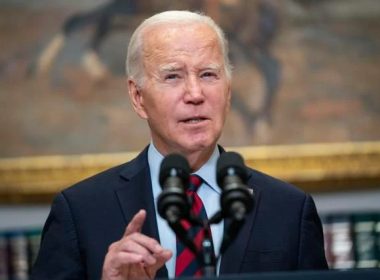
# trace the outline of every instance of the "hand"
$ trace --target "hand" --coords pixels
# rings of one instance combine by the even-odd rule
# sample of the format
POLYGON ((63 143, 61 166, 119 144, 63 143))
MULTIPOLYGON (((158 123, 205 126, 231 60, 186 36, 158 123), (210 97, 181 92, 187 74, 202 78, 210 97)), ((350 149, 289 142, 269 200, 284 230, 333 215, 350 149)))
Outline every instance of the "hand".
POLYGON ((140 210, 133 218, 127 227, 122 239, 111 244, 110 246, 103 265, 103 271, 102 280, 131 280, 152 279, 155 277, 157 270, 165 264, 172 256, 172 252, 161 247, 161 245, 154 239, 142 234, 141 231, 143 225, 146 217, 146 213, 144 210, 140 210))

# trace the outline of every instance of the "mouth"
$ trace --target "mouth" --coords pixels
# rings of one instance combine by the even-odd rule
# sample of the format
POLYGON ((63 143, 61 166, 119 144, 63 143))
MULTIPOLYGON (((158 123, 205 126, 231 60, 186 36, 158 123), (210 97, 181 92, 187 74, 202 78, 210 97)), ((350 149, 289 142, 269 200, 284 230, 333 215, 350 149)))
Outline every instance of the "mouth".
POLYGON ((188 124, 195 124, 200 123, 208 119, 204 117, 190 117, 192 118, 183 119, 181 122, 188 124))

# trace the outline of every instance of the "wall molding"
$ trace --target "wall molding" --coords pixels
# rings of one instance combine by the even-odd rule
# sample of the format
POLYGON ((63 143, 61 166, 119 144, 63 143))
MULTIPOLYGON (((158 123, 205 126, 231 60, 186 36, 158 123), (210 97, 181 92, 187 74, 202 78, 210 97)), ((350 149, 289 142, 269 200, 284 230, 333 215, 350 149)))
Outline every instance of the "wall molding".
MULTIPOLYGON (((308 192, 348 191, 370 188, 380 188, 380 142, 358 142, 309 144, 273 146, 227 147, 227 150, 235 151, 243 155, 247 165, 270 175, 292 183, 308 192)), ((88 154, 78 155, 61 155, 26 157, 0 159, 0 203, 48 203, 56 193, 72 184, 101 171, 130 160, 136 156, 137 152, 129 152, 125 153, 88 154)))

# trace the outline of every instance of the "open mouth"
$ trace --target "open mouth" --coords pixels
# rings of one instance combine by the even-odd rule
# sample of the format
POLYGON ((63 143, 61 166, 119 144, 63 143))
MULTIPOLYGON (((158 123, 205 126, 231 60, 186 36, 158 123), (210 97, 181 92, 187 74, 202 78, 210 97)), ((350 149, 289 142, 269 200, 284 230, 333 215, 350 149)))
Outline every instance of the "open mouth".
POLYGON ((194 117, 196 118, 191 118, 183 120, 184 123, 193 124, 199 123, 205 120, 206 120, 206 118, 200 117, 194 117))

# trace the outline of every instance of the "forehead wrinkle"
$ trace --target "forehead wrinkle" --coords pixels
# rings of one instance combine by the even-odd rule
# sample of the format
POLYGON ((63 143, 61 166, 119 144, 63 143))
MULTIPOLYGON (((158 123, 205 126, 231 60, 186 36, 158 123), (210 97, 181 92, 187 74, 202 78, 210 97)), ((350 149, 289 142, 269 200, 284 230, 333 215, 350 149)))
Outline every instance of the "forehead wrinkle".
MULTIPOLYGON (((221 52, 220 45, 215 35, 208 32, 201 33, 200 37, 198 36, 197 43, 193 46, 190 44, 181 44, 173 46, 172 42, 178 35, 178 28, 164 30, 165 35, 164 37, 160 29, 153 28, 145 31, 145 36, 146 40, 143 45, 143 64, 145 68, 153 63, 155 64, 161 60, 162 64, 158 66, 157 73, 162 72, 182 71, 186 67, 191 65, 183 65, 177 61, 174 61, 177 59, 182 60, 182 58, 190 57, 194 58, 191 68, 196 71, 208 69, 219 71, 223 66, 223 61, 217 61, 213 58, 211 62, 208 57, 211 52, 214 58, 217 58, 221 52), (171 51, 168 58, 167 52, 169 42, 171 51), (174 60, 173 62, 165 61, 168 60, 174 60), (218 54, 217 57, 213 55, 218 54)), ((196 29, 197 25, 190 27, 190 33, 196 29)))

